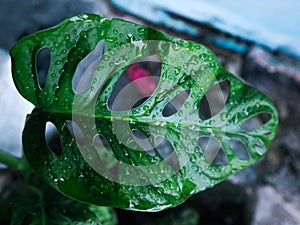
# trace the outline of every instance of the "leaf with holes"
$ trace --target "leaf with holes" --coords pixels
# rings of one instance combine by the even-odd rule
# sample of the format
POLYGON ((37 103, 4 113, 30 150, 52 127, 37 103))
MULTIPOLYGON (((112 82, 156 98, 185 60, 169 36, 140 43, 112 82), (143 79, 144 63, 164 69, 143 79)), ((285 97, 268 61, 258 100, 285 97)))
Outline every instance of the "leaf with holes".
POLYGON ((218 62, 214 54, 205 46, 173 37, 147 27, 116 19, 109 20, 97 15, 82 14, 65 20, 57 26, 24 38, 11 49, 14 81, 20 93, 36 106, 32 114, 28 116, 23 134, 24 152, 33 168, 51 186, 70 197, 85 202, 134 210, 149 211, 157 211, 178 205, 194 194, 213 186, 235 172, 251 164, 264 155, 275 135, 278 121, 277 112, 272 102, 266 97, 252 88, 247 86, 223 68, 218 62), (47 73, 40 72, 37 66, 42 59, 38 53, 42 50, 50 53, 50 62, 44 62, 47 73), (54 135, 47 131, 45 135, 46 125, 52 126, 54 135))

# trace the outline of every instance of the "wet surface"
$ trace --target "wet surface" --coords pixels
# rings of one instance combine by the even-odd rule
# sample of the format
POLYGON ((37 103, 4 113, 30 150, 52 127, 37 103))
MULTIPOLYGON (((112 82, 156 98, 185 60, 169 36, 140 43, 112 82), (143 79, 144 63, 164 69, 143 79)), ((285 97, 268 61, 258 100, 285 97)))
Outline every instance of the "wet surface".
MULTIPOLYGON (((281 32, 285 29, 292 30, 293 34, 286 32, 287 37, 283 39, 283 43, 276 43, 273 39, 268 47, 272 49, 283 50, 275 54, 254 44, 254 42, 264 44, 274 33, 266 29, 261 34, 263 38, 250 35, 251 43, 246 40, 237 40, 216 31, 212 22, 212 29, 207 29, 207 24, 195 23, 177 22, 182 33, 165 24, 159 25, 144 12, 144 18, 151 21, 150 24, 173 35, 207 44, 216 54, 223 65, 235 74, 241 76, 254 86, 262 91, 275 101, 278 107, 281 121, 278 134, 266 156, 251 166, 230 177, 227 181, 195 196, 182 206, 168 211, 173 219, 178 221, 182 215, 178 212, 186 212, 187 208, 190 216, 200 215, 200 224, 204 225, 219 224, 244 225, 287 224, 295 225, 300 224, 300 187, 299 183, 300 173, 300 131, 299 76, 300 72, 298 60, 286 54, 299 55, 299 46, 294 48, 294 38, 299 41, 298 30, 294 24, 286 22, 287 26, 272 27, 277 32, 281 32), (214 41, 208 40, 207 36, 194 33, 201 29, 206 31, 214 41)), ((0 107, 2 116, 0 118, 0 148, 7 149, 13 154, 21 155, 21 135, 25 120, 25 116, 33 108, 17 92, 12 82, 8 52, 9 48, 21 37, 41 29, 52 26, 64 18, 79 12, 96 12, 108 17, 119 17, 139 23, 144 23, 149 25, 149 21, 145 21, 128 13, 141 8, 135 8, 137 1, 132 1, 124 7, 125 11, 117 9, 106 1, 58 1, 31 1, 1 0, 0 5, 0 23, 2 31, 0 35, 0 47, 4 49, 0 51, 0 107)), ((153 218, 166 218, 161 214, 143 214, 118 210, 120 224, 128 224, 128 221, 143 225, 150 224, 153 218)), ((177 15, 187 17, 179 5, 174 5, 167 10, 177 15)), ((273 9, 267 12, 260 6, 256 15, 270 17, 269 13, 277 15, 273 9)), ((284 21, 293 16, 284 10, 277 19, 284 21)), ((229 11, 238 11, 234 2, 225 5, 229 11)), ((249 27, 248 23, 240 23, 239 29, 244 26, 249 27)), ((161 6, 165 3, 152 1, 161 6)), ((119 1, 119 6, 127 1, 119 1)), ((154 13, 158 18, 166 18, 154 13)), ((235 25, 228 20, 231 27, 235 25)), ((263 27, 269 23, 261 23, 263 27)), ((256 19, 251 22, 263 21, 256 19)), ((281 4, 289 5, 287 1, 281 4)), ((217 18, 213 23, 218 24, 217 18)), ((149 0, 146 5, 151 6, 149 0)), ((249 12, 254 8, 249 7, 249 12)), ((292 22, 298 22, 297 18, 292 22)), ((248 157, 244 155, 240 157, 248 157)))

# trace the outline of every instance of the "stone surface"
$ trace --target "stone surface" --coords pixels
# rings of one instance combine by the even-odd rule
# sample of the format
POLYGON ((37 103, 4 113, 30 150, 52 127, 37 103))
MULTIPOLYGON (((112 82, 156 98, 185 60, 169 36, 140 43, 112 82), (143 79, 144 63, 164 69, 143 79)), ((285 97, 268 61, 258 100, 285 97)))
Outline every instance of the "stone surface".
POLYGON ((300 100, 300 61, 292 58, 282 53, 276 55, 272 54, 257 46, 255 46, 250 49, 243 62, 242 77, 254 86, 272 98, 278 101, 284 102, 294 108, 300 109, 299 98, 300 100))
POLYGON ((284 199, 280 192, 279 192, 271 186, 263 186, 258 189, 257 196, 258 200, 253 220, 252 225, 265 225, 270 224, 283 225, 296 225, 300 224, 300 219, 299 208, 295 207, 294 203, 291 203, 284 199))

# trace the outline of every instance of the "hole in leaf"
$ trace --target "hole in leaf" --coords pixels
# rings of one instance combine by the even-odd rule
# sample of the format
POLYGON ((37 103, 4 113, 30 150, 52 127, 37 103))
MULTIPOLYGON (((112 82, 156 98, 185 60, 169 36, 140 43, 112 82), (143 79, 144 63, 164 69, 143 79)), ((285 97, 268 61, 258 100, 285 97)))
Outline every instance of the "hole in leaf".
POLYGON ((224 108, 229 95, 230 87, 230 81, 226 79, 226 80, 223 81, 216 84, 211 87, 203 97, 200 102, 199 107, 199 116, 202 120, 206 120, 216 115, 217 114, 224 108))
POLYGON ((176 152, 171 142, 164 137, 160 136, 156 136, 154 139, 154 144, 157 151, 160 154, 167 164, 168 165, 175 171, 179 171, 180 169, 180 165, 178 157, 176 152))
POLYGON ((145 151, 146 151, 147 154, 151 156, 155 156, 155 150, 154 152, 153 147, 146 136, 141 131, 134 129, 132 132, 133 138, 138 145, 145 151))
POLYGON ((240 139, 232 138, 234 139, 230 139, 229 144, 229 145, 231 149, 235 154, 236 155, 237 155, 239 159, 244 160, 250 160, 250 157, 245 145, 240 139))
POLYGON ((132 109, 133 109, 143 104, 148 98, 149 97, 145 97, 139 100, 133 105, 132 109))
POLYGON ((189 96, 190 92, 190 90, 184 90, 176 96, 168 103, 167 104, 164 108, 162 112, 162 114, 164 117, 168 117, 173 115, 178 112, 178 111, 183 105, 186 100, 189 96))
POLYGON ((84 147, 85 141, 85 136, 83 132, 79 126, 74 122, 72 121, 68 121, 67 123, 67 127, 71 134, 74 138, 77 144, 82 147, 83 145, 84 147))
POLYGON ((245 131, 250 132, 256 130, 266 123, 272 118, 271 114, 266 112, 261 112, 263 113, 259 113, 245 120, 242 124, 240 128, 245 131))
POLYGON ((221 166, 229 165, 228 164, 228 159, 226 154, 224 150, 222 149, 224 148, 220 148, 220 149, 216 157, 212 163, 212 165, 221 166))
POLYGON ((198 144, 204 151, 204 156, 207 162, 213 165, 227 165, 228 163, 228 159, 226 154, 222 148, 221 149, 221 145, 220 141, 217 138, 213 137, 203 136, 198 139, 198 144))
POLYGON ((255 144, 256 146, 261 148, 265 148, 265 146, 263 142, 259 141, 258 140, 255 144))
POLYGON ((110 160, 112 156, 111 157, 110 153, 113 154, 112 151, 111 147, 107 140, 103 135, 99 134, 98 134, 94 136, 93 143, 95 147, 102 164, 104 164, 103 167, 106 168, 107 171, 116 178, 118 176, 119 172, 119 164, 112 160, 110 160))
POLYGON ((123 72, 118 80, 115 84, 111 94, 108 100, 108 108, 113 111, 126 111, 130 110, 139 106, 147 100, 153 93, 158 85, 161 73, 161 61, 158 55, 152 55, 136 61, 129 65, 127 69, 123 72))
POLYGON ((49 48, 47 47, 40 49, 36 54, 36 66, 37 78, 40 89, 42 89, 44 88, 50 65, 51 57, 51 53, 49 48))
POLYGON ((45 140, 49 149, 57 156, 60 156, 62 153, 62 148, 61 141, 59 135, 59 133, 56 127, 53 123, 49 122, 46 123, 45 136, 45 140))
POLYGON ((109 144, 107 140, 103 135, 98 134, 96 135, 95 136, 93 140, 93 143, 95 147, 102 148, 110 149, 111 150, 110 144, 109 144))
POLYGON ((104 44, 104 40, 102 40, 96 45, 95 49, 79 62, 76 68, 72 81, 72 87, 74 92, 79 94, 82 93, 88 89, 92 82, 93 77, 99 63, 101 59, 103 52, 104 44))

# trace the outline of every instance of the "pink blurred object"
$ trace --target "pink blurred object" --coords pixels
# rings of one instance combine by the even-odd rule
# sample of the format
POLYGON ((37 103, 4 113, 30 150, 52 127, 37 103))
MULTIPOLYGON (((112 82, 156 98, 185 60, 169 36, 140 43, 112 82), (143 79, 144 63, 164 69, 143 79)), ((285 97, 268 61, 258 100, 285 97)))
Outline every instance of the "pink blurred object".
POLYGON ((155 90, 156 88, 156 84, 154 80, 150 75, 149 71, 148 71, 141 67, 138 63, 135 63, 129 66, 127 71, 129 79, 134 82, 134 84, 137 88, 145 97, 149 97, 155 90))

